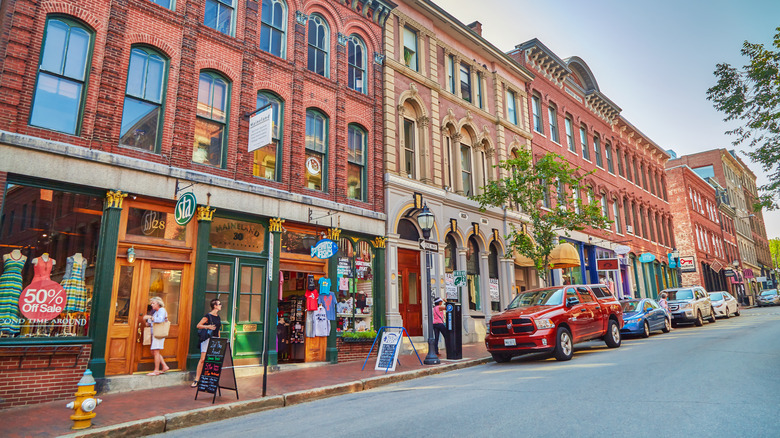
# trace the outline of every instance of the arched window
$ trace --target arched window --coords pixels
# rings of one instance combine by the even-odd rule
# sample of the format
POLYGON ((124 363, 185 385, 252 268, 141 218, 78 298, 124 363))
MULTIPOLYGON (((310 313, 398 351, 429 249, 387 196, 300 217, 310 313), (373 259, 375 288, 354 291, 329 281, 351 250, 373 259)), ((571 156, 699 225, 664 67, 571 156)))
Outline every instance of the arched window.
POLYGON ((469 299, 469 309, 478 311, 482 310, 479 281, 480 267, 480 255, 479 246, 477 240, 474 236, 471 236, 468 241, 466 256, 467 269, 467 284, 469 299))
POLYGON ((403 118, 403 136, 404 142, 403 146, 404 160, 404 167, 401 171, 409 178, 416 179, 417 175, 416 166, 416 121, 408 118, 403 118))
POLYGON ((151 0, 152 2, 160 6, 164 7, 168 9, 173 9, 174 7, 174 1, 176 0, 151 0))
POLYGON ((397 231, 400 239, 417 242, 420 239, 420 235, 418 230, 414 223, 408 219, 401 219, 399 222, 397 231))
POLYGON ((204 23, 207 26, 225 34, 232 35, 233 29, 233 15, 235 12, 235 0, 206 0, 205 4, 204 23))
POLYGON ((273 112, 272 117, 272 143, 254 151, 253 162, 253 176, 276 181, 279 181, 280 171, 283 154, 283 131, 282 127, 284 110, 283 102, 277 95, 264 91, 258 93, 256 105, 258 109, 270 104, 273 112))
POLYGON ((347 41, 348 61, 348 87, 356 91, 363 93, 367 92, 366 57, 366 50, 365 45, 361 39, 356 35, 352 35, 347 41))
POLYGON ((167 71, 167 60, 157 52, 151 49, 140 47, 135 47, 131 51, 128 69, 126 91, 123 107, 123 111, 120 135, 120 145, 138 148, 152 152, 159 152, 164 114, 163 108, 165 79, 167 71))
POLYGON ((263 0, 262 3, 260 36, 260 43, 259 48, 276 56, 284 58, 286 53, 286 36, 287 14, 287 7, 283 0, 263 0))
POLYGON ((350 124, 348 128, 348 152, 347 175, 347 196, 352 199, 364 201, 366 197, 366 189, 365 185, 366 177, 366 151, 367 135, 365 130, 357 125, 350 124))
POLYGON ((36 126, 73 135, 78 135, 83 109, 88 67, 90 61, 93 33, 80 23, 63 17, 52 17, 47 20, 38 69, 29 125, 36 126))
POLYGON ((204 71, 200 73, 198 92, 197 114, 195 128, 195 137, 193 155, 193 162, 219 167, 223 167, 227 150, 228 97, 230 92, 230 84, 226 79, 217 73, 204 71))
POLYGON ((327 191, 327 165, 328 143, 328 119, 320 112, 316 110, 310 109, 306 111, 306 159, 305 163, 307 188, 320 191, 327 191))
POLYGON ((457 268, 457 262, 458 254, 456 240, 452 233, 450 233, 445 237, 444 260, 444 271, 447 273, 453 273, 457 268))
POLYGON ((329 77, 329 49, 330 43, 329 28, 325 19, 317 14, 313 14, 309 17, 308 24, 308 70, 325 77, 329 77))

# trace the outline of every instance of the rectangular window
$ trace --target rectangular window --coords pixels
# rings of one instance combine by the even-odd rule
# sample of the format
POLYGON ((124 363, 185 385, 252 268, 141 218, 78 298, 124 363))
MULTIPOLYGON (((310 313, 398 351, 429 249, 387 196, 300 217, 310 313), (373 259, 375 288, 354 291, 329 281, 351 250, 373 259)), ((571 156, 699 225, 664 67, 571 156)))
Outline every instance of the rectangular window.
POLYGON ((232 35, 232 20, 235 6, 234 5, 234 0, 206 0, 205 4, 204 23, 207 26, 225 34, 232 35))
POLYGON ((150 0, 151 2, 166 8, 171 9, 173 4, 173 0, 150 0))
POLYGON ((229 85, 224 79, 212 73, 201 73, 199 80, 197 111, 193 157, 194 162, 222 168, 227 137, 226 135, 229 85))
POLYGON ((418 71, 418 48, 417 33, 409 28, 404 27, 404 61, 406 66, 414 71, 418 71))
POLYGON ((280 129, 281 119, 283 109, 281 101, 275 96, 265 93, 259 93, 257 100, 257 108, 261 108, 269 104, 272 106, 272 143, 254 151, 253 156, 253 176, 273 180, 278 180, 278 160, 281 155, 282 147, 282 129, 280 129))
POLYGON ((542 118, 541 113, 541 104, 540 97, 534 95, 532 98, 532 111, 534 127, 534 130, 538 132, 543 134, 542 118))
POLYGON ((581 200, 580 193, 579 189, 575 188, 572 192, 572 199, 574 206, 574 210, 576 214, 580 214, 581 212, 580 203, 581 205, 581 200))
POLYGON ((415 122, 408 119, 404 119, 404 162, 406 175, 410 178, 416 178, 415 140, 415 122))
POLYGON ((348 155, 347 184, 347 194, 349 198, 359 200, 365 200, 364 176, 365 174, 365 155, 366 133, 361 129, 355 126, 350 126, 348 134, 348 155))
POLYGON ((510 90, 506 90, 507 110, 507 117, 508 121, 516 125, 518 124, 518 119, 516 109, 516 104, 515 93, 510 90))
POLYGON ((326 118, 318 112, 310 110, 306 112, 306 160, 304 164, 306 172, 306 180, 307 188, 320 191, 327 191, 326 188, 327 181, 325 177, 327 167, 327 136, 328 122, 326 118))
POLYGON ((455 85, 455 60, 453 55, 448 55, 446 59, 447 77, 447 88, 450 93, 455 94, 456 90, 455 85))
POLYGON ((641 181, 639 171, 639 167, 636 161, 635 160, 633 165, 634 171, 634 182, 637 186, 641 187, 641 181))
POLYGON ((120 145, 137 148, 152 152, 158 152, 158 142, 162 128, 164 81, 167 69, 166 62, 159 54, 149 49, 136 47, 132 49, 128 68, 126 92, 124 102, 120 138, 120 145))
POLYGON ((623 177, 625 176, 622 153, 621 149, 617 148, 616 149, 616 158, 618 170, 618 174, 623 177))
POLYGON ((567 144, 569 150, 575 153, 577 152, 574 138, 572 121, 568 116, 565 120, 565 128, 567 144))
POLYGON ((465 196, 473 196, 472 173, 472 167, 471 148, 467 145, 461 143, 461 157, 462 177, 463 191, 465 196))
POLYGON ((476 100, 475 104, 480 108, 484 108, 483 105, 483 101, 482 78, 482 73, 478 71, 476 74, 476 100))
POLYGON ((581 146, 582 148, 582 154, 584 159, 590 161, 590 155, 586 128, 584 125, 580 127, 581 146))
POLYGON ((626 173, 626 177, 628 181, 633 182, 631 166, 631 161, 628 154, 623 155, 625 159, 626 173))
POLYGON ((644 166, 640 166, 640 170, 642 177, 642 185, 643 189, 648 190, 648 186, 647 175, 644 166))
POLYGON ((594 135, 593 142, 594 148, 594 152, 596 163, 597 166, 603 168, 603 164, 601 150, 599 137, 595 136, 594 135))
POLYGON ((542 206, 546 208, 550 208, 551 206, 551 198, 550 194, 549 185, 546 180, 541 180, 540 183, 542 186, 543 193, 542 206))
POLYGON ((611 145, 607 142, 605 145, 605 152, 607 164, 607 169, 609 173, 614 174, 613 158, 611 145))
POLYGON ((560 143, 557 122, 557 112, 554 107, 550 106, 548 109, 548 114, 551 140, 557 143, 560 143))
POLYGON ((613 218, 615 226, 615 229, 617 233, 622 234, 623 231, 621 222, 619 206, 617 200, 613 200, 613 218))
POLYGON ((469 66, 462 64, 460 66, 460 86, 461 98, 468 102, 472 102, 471 89, 471 74, 469 66))
POLYGON ((628 227, 632 225, 631 218, 631 210, 629 201, 626 199, 624 199, 624 215, 627 231, 630 235, 631 234, 628 229, 628 227))

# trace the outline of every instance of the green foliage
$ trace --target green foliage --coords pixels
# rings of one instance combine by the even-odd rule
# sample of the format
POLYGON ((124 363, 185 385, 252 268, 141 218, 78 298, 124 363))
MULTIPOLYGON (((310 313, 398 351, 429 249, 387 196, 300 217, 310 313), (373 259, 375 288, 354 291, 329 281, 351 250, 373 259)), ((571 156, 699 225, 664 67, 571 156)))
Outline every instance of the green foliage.
POLYGON ((584 178, 592 173, 581 172, 579 167, 572 167, 562 156, 555 154, 547 154, 534 162, 530 150, 518 151, 517 158, 503 161, 498 165, 509 176, 496 181, 491 181, 484 189, 484 193, 473 197, 483 211, 488 207, 512 206, 517 207, 530 218, 532 238, 520 228, 511 223, 511 232, 507 237, 509 248, 533 260, 540 275, 550 269, 549 256, 560 234, 568 236, 570 231, 580 231, 589 226, 598 229, 605 229, 612 221, 602 215, 601 207, 595 196, 592 203, 583 202, 581 197, 576 198, 572 196, 573 191, 582 194, 585 187, 584 178), (543 208, 546 199, 549 200, 549 208, 543 208), (559 186, 566 189, 558 190, 559 186))
POLYGON ((772 261, 772 269, 780 269, 780 238, 774 238, 769 240, 769 244, 771 257, 772 261))
POLYGON ((356 332, 352 332, 346 331, 342 333, 342 337, 346 339, 374 339, 377 333, 376 330, 367 330, 369 331, 356 332))
POLYGON ((769 173, 769 183, 760 187, 763 193, 760 197, 759 206, 775 209, 780 207, 777 201, 777 196, 780 192, 780 27, 777 27, 772 46, 768 48, 761 44, 755 44, 745 41, 740 53, 750 61, 740 69, 725 63, 717 65, 714 74, 717 79, 717 84, 707 90, 707 99, 712 101, 715 108, 726 114, 724 121, 737 121, 742 124, 738 127, 725 133, 736 136, 733 145, 746 144, 753 149, 747 153, 753 161, 761 164, 764 171, 769 173))

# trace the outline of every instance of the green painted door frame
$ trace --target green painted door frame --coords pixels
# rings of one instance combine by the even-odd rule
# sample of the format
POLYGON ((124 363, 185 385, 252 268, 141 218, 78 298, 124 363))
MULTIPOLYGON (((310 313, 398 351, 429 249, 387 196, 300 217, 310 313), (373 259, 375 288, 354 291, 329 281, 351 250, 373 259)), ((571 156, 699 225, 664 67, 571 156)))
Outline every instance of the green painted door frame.
POLYGON ((187 360, 187 369, 193 371, 196 369, 200 356, 200 345, 196 325, 203 315, 203 310, 199 304, 205 302, 205 288, 207 280, 207 266, 210 232, 212 220, 213 210, 210 210, 210 214, 201 214, 200 212, 209 207, 199 207, 198 222, 198 229, 196 241, 196 256, 194 266, 193 290, 192 305, 190 342, 187 360))

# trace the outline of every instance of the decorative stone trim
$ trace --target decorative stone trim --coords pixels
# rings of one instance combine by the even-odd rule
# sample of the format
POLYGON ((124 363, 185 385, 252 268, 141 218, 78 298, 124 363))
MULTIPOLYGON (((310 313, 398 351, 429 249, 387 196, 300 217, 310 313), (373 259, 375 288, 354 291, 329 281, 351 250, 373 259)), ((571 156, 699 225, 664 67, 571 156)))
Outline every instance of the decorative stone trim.
POLYGON ((116 208, 121 209, 124 198, 129 195, 118 190, 117 190, 115 191, 108 191, 106 195, 107 208, 116 208))
POLYGON ((310 17, 301 11, 296 11, 296 22, 302 25, 306 25, 308 19, 310 17))

